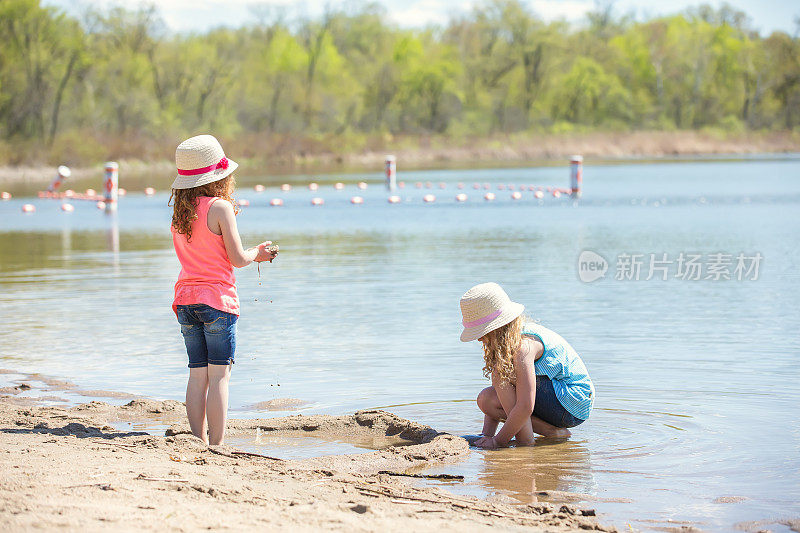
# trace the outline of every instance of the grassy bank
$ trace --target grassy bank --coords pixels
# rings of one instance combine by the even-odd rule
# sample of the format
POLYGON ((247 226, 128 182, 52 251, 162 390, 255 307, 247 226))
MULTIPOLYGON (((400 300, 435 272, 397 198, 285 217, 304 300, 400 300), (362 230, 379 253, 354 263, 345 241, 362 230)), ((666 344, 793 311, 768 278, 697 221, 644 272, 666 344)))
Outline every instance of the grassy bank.
MULTIPOLYGON (((386 153, 397 155, 398 169, 415 169, 448 166, 497 166, 563 161, 572 154, 580 154, 589 159, 657 158, 671 156, 695 156, 717 154, 800 153, 800 132, 752 132, 732 134, 714 130, 700 131, 668 131, 602 132, 558 134, 523 134, 482 138, 437 136, 369 137, 335 136, 315 138, 302 138, 283 136, 252 135, 221 139, 228 155, 241 163, 241 175, 275 175, 335 171, 381 171, 386 153)), ((94 140, 87 138, 62 141, 50 150, 21 147, 18 152, 6 146, 0 153, 5 164, 0 167, 0 184, 29 183, 45 183, 52 179, 53 169, 58 164, 70 165, 77 179, 100 176, 104 160, 115 160, 121 162, 121 171, 131 175, 158 174, 167 176, 172 173, 174 148, 182 138, 94 140), (24 157, 10 158, 8 153, 28 154, 24 157)))

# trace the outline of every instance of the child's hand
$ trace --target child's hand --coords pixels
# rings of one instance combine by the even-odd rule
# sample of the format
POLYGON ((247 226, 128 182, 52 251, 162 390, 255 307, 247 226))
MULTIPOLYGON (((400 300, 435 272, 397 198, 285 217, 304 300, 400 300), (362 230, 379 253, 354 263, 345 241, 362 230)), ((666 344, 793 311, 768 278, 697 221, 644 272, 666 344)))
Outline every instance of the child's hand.
POLYGON ((481 448, 486 449, 496 449, 499 447, 495 441, 494 437, 485 436, 475 441, 474 445, 481 448))
POLYGON ((271 250, 267 248, 272 245, 272 241, 265 241, 257 246, 258 251, 255 260, 257 262, 262 262, 266 261, 271 262, 276 256, 278 252, 277 250, 271 250))

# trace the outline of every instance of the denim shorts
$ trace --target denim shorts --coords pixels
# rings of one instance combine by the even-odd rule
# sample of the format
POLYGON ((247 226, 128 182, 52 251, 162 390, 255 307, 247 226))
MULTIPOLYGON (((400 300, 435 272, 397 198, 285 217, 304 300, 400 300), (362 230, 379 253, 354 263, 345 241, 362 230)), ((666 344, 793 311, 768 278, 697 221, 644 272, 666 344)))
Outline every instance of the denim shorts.
POLYGON ((233 365, 236 345, 236 324, 239 316, 215 309, 205 304, 177 305, 177 317, 185 343, 189 360, 188 368, 205 367, 209 365, 233 365))
POLYGON ((542 420, 554 426, 561 428, 572 428, 584 422, 584 420, 575 417, 565 409, 557 397, 551 380, 548 376, 542 375, 536 375, 536 391, 533 415, 542 420))

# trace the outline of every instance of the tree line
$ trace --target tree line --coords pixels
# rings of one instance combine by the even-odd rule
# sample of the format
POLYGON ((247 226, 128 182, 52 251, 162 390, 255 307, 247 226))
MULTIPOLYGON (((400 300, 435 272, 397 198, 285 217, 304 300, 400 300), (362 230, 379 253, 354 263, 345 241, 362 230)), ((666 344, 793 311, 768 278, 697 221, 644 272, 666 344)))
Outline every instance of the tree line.
POLYGON ((282 8, 254 6, 251 22, 237 29, 219 28, 202 33, 170 34, 155 8, 88 10, 75 17, 35 0, 0 0, 0 162, 67 150, 90 157, 99 149, 122 156, 164 151, 159 141, 209 131, 226 138, 254 139, 264 135, 303 138, 311 144, 322 139, 342 139, 365 146, 396 135, 442 135, 480 137, 529 131, 544 132, 699 129, 711 127, 738 132, 746 130, 792 130, 800 126, 800 38, 778 31, 764 37, 752 29, 747 15, 730 7, 699 6, 674 15, 642 21, 616 14, 611 3, 594 10, 579 24, 542 20, 520 0, 487 0, 443 26, 407 30, 391 23, 381 5, 365 3, 328 8, 321 17, 297 16, 282 8))

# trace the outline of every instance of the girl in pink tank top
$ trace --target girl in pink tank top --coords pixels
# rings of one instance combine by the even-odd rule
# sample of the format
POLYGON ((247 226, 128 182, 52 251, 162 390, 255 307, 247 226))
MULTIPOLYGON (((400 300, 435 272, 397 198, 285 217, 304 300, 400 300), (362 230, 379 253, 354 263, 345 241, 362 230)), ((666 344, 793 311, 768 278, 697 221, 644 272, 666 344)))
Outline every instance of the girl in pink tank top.
POLYGON ((173 309, 180 324, 189 360, 189 378, 186 393, 186 410, 192 433, 206 443, 219 444, 223 442, 227 415, 228 387, 231 366, 234 361, 239 303, 233 267, 243 268, 253 262, 272 261, 277 253, 266 248, 273 243, 267 241, 248 249, 243 249, 235 218, 238 211, 232 197, 235 182, 232 173, 239 165, 227 159, 218 141, 211 135, 200 135, 181 142, 176 151, 177 178, 173 181, 170 202, 173 206, 172 233, 174 248, 182 267, 174 291, 173 309))

